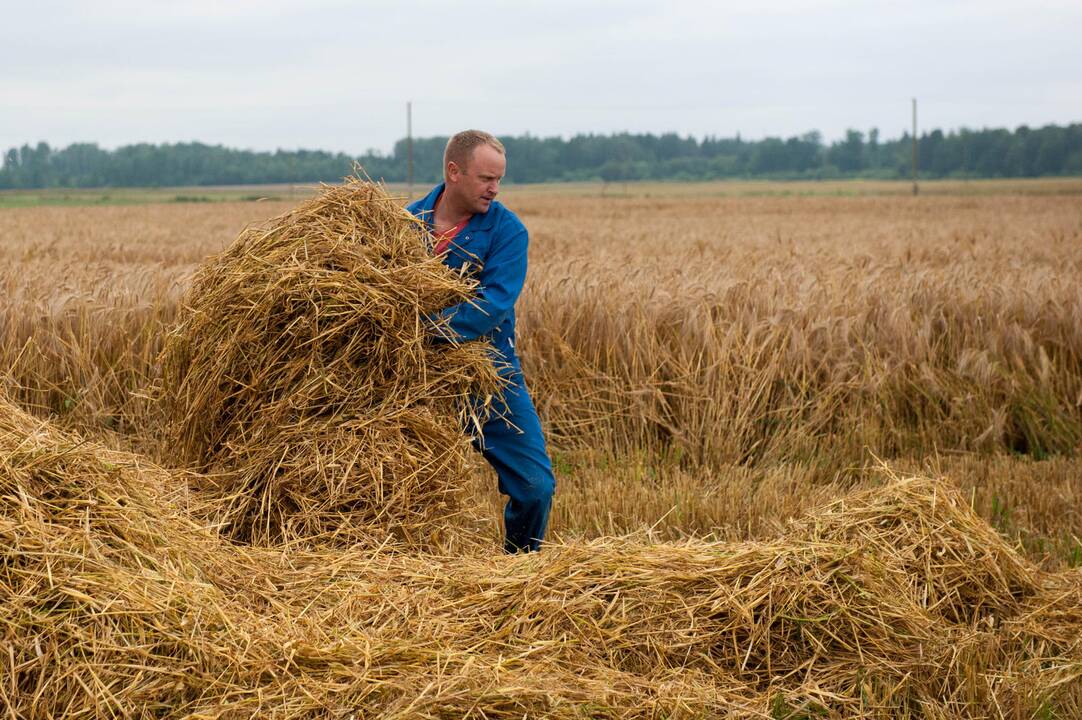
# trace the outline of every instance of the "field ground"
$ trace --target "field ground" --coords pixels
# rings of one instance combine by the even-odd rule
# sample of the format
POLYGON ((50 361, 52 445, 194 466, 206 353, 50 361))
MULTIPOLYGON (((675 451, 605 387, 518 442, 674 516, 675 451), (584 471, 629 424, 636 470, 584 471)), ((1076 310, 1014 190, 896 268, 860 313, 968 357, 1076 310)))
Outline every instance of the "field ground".
MULTIPOLYGON (((5 489, 6 537, 33 555, 47 536, 57 549, 47 577, 7 572, 29 624, 11 666, 54 689, 39 696, 62 704, 83 691, 48 663, 103 657, 98 670, 115 678, 117 708, 155 696, 168 703, 234 701, 247 712, 263 712, 264 692, 304 716, 349 691, 373 707, 440 716, 445 706, 502 718, 556 706, 569 718, 591 707, 598 717, 659 716, 703 716, 724 707, 747 717, 807 717, 825 706, 886 717, 930 716, 1071 717, 1082 704, 1078 627, 1082 541, 1082 180, 927 182, 915 198, 906 183, 741 183, 508 187, 503 195, 531 231, 530 277, 518 307, 518 349, 547 433, 559 483, 551 533, 567 547, 507 565, 493 558, 317 557, 222 546, 173 516, 155 528, 137 500, 116 502, 141 476, 127 449, 176 466, 153 389, 160 379, 159 351, 200 262, 229 245, 241 229, 291 209, 288 187, 0 193, 0 380, 7 395, 35 417, 0 412, 1 482, 49 483, 72 472, 73 489, 33 500, 5 489), (179 641, 207 682, 189 693, 175 677, 125 673, 122 637, 146 644, 161 634, 165 646, 147 645, 146 667, 174 668, 179 641), (921 485, 886 493, 884 463, 895 472, 947 478, 995 532, 921 485), (782 530, 807 510, 861 490, 863 507, 815 516, 787 536, 782 530), (114 548, 87 565, 91 512, 114 548), (34 595, 53 587, 53 572, 64 572, 75 588, 48 607, 34 595), (87 450, 42 423, 44 418, 118 451, 87 450), (639 542, 690 538, 766 541, 761 545, 722 546, 639 542), (183 608, 230 608, 195 632, 183 608), (918 576, 927 581, 920 610, 904 605, 918 576), (107 568, 128 584, 115 611, 107 568), (828 530, 848 539, 844 554, 821 539, 828 530), (194 563, 174 570, 173 544, 194 563), (1024 560, 1052 573, 1041 583, 1024 560)), ((482 508, 477 521, 496 548, 500 499, 491 472, 479 460, 469 491, 482 508)), ((30 691, 11 696, 31 707, 40 700, 30 691)), ((148 487, 174 477, 147 472, 148 487)))
MULTIPOLYGON (((730 180, 707 182, 648 182, 608 183, 592 182, 505 186, 507 194, 549 194, 582 197, 620 197, 643 198, 659 197, 850 196, 888 196, 912 194, 912 183, 908 181, 857 180, 789 181, 752 180, 730 180)), ((298 201, 312 195, 317 185, 295 183, 233 186, 195 186, 152 188, 56 188, 37 190, 0 190, 0 208, 46 206, 178 203, 298 201)), ((921 194, 928 195, 1077 195, 1082 194, 1082 178, 944 180, 926 180, 919 183, 921 194)), ((392 194, 408 196, 408 187, 403 183, 391 183, 387 187, 392 194)), ((426 187, 416 184, 414 194, 424 193, 426 187)))

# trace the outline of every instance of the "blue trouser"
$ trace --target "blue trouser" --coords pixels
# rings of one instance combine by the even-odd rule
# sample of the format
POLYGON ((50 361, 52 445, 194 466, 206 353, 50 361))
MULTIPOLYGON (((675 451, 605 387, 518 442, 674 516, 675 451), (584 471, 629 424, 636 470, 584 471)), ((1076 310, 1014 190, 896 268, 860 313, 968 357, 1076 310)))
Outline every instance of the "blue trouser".
POLYGON ((508 553, 538 551, 546 531, 555 485, 555 480, 537 413, 523 381, 521 371, 512 374, 513 384, 505 389, 502 401, 495 402, 493 411, 482 427, 483 439, 474 442, 498 475, 500 492, 508 497, 504 512, 505 528, 505 549, 508 553))

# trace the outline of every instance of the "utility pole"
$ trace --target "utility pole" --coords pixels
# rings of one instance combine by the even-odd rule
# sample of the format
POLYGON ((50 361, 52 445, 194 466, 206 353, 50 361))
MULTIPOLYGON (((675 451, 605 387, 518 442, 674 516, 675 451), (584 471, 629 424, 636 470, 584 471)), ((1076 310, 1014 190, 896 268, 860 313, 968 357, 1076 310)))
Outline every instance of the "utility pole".
POLYGON ((914 196, 918 195, 918 151, 917 128, 917 101, 915 97, 912 100, 912 122, 913 126, 912 137, 912 181, 913 185, 912 190, 914 196))
POLYGON ((969 178, 968 173, 968 132, 964 129, 959 133, 962 144, 962 173, 963 181, 967 182, 969 178))
POLYGON ((408 200, 412 202, 413 190, 413 151, 412 128, 412 102, 407 100, 407 174, 408 200))

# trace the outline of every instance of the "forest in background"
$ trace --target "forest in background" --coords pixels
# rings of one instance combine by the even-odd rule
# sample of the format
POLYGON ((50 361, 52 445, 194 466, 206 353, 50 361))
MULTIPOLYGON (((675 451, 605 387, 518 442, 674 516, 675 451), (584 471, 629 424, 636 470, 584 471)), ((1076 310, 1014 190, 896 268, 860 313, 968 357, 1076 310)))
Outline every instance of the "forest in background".
MULTIPOLYGON (((581 134, 569 138, 532 136, 502 137, 510 158, 506 181, 514 183, 659 180, 694 181, 739 178, 787 179, 906 178, 911 174, 912 140, 908 133, 894 140, 882 140, 875 128, 866 133, 850 129, 844 138, 827 144, 817 130, 789 138, 769 137, 759 140, 707 136, 700 139, 675 134, 581 134)), ((44 142, 7 150, 0 171, 0 189, 67 187, 159 187, 335 181, 351 173, 356 162, 373 178, 397 183, 408 179, 408 140, 400 139, 389 154, 371 150, 359 156, 316 150, 251 151, 201 143, 135 144, 109 150, 92 143, 74 143, 60 150, 44 142)), ((932 131, 919 136, 918 165, 921 178, 1002 178, 1082 175, 1082 123, 1034 128, 932 131)), ((439 180, 446 136, 413 139, 414 179, 420 183, 439 180)))

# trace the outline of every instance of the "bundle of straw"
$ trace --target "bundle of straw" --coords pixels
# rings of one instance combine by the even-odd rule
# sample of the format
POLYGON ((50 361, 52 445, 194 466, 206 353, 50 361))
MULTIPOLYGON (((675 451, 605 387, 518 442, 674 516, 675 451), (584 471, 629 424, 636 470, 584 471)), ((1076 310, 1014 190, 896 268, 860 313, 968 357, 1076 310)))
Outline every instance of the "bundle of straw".
POLYGON ((351 540, 390 533, 418 542, 461 509, 463 481, 469 468, 467 428, 480 399, 498 392, 499 381, 485 344, 435 344, 431 338, 440 330, 427 319, 438 310, 469 298, 474 285, 430 255, 423 227, 377 184, 355 181, 324 189, 318 196, 261 227, 245 229, 229 249, 200 266, 163 354, 163 402, 175 420, 171 433, 182 460, 217 476, 210 489, 220 498, 218 519, 235 540, 271 543, 323 536, 351 540))
POLYGON ((908 477, 846 500, 844 511, 867 528, 890 528, 895 543, 823 540, 843 506, 814 510, 792 531, 772 541, 749 543, 652 543, 623 538, 556 546, 537 556, 444 557, 357 548, 264 548, 236 545, 189 517, 185 481, 133 454, 113 451, 56 429, 0 398, 0 690, 0 704, 15 717, 394 717, 559 718, 851 716, 873 717, 1076 716, 1082 709, 1082 653, 1077 630, 1082 618, 1082 576, 1076 571, 1051 576, 1029 565, 993 533, 987 534, 948 482, 908 477), (931 555, 965 560, 986 555, 1006 578, 1019 566, 1034 582, 1031 594, 1003 605, 1000 585, 981 595, 975 584, 952 603, 1005 609, 995 622, 957 622, 978 613, 941 612, 945 604, 923 603, 917 588, 944 588, 959 571, 949 562, 908 563, 909 548, 928 539, 920 529, 953 526, 960 531, 940 539, 931 555))
POLYGON ((930 486, 921 478, 899 478, 887 466, 881 469, 891 481, 890 489, 876 488, 852 493, 794 524, 789 536, 855 545, 889 560, 899 575, 898 580, 921 606, 950 622, 969 625, 979 622, 991 622, 1017 612, 1021 603, 1037 592, 1038 583, 1034 568, 985 521, 975 514, 964 498, 954 490, 930 486))

